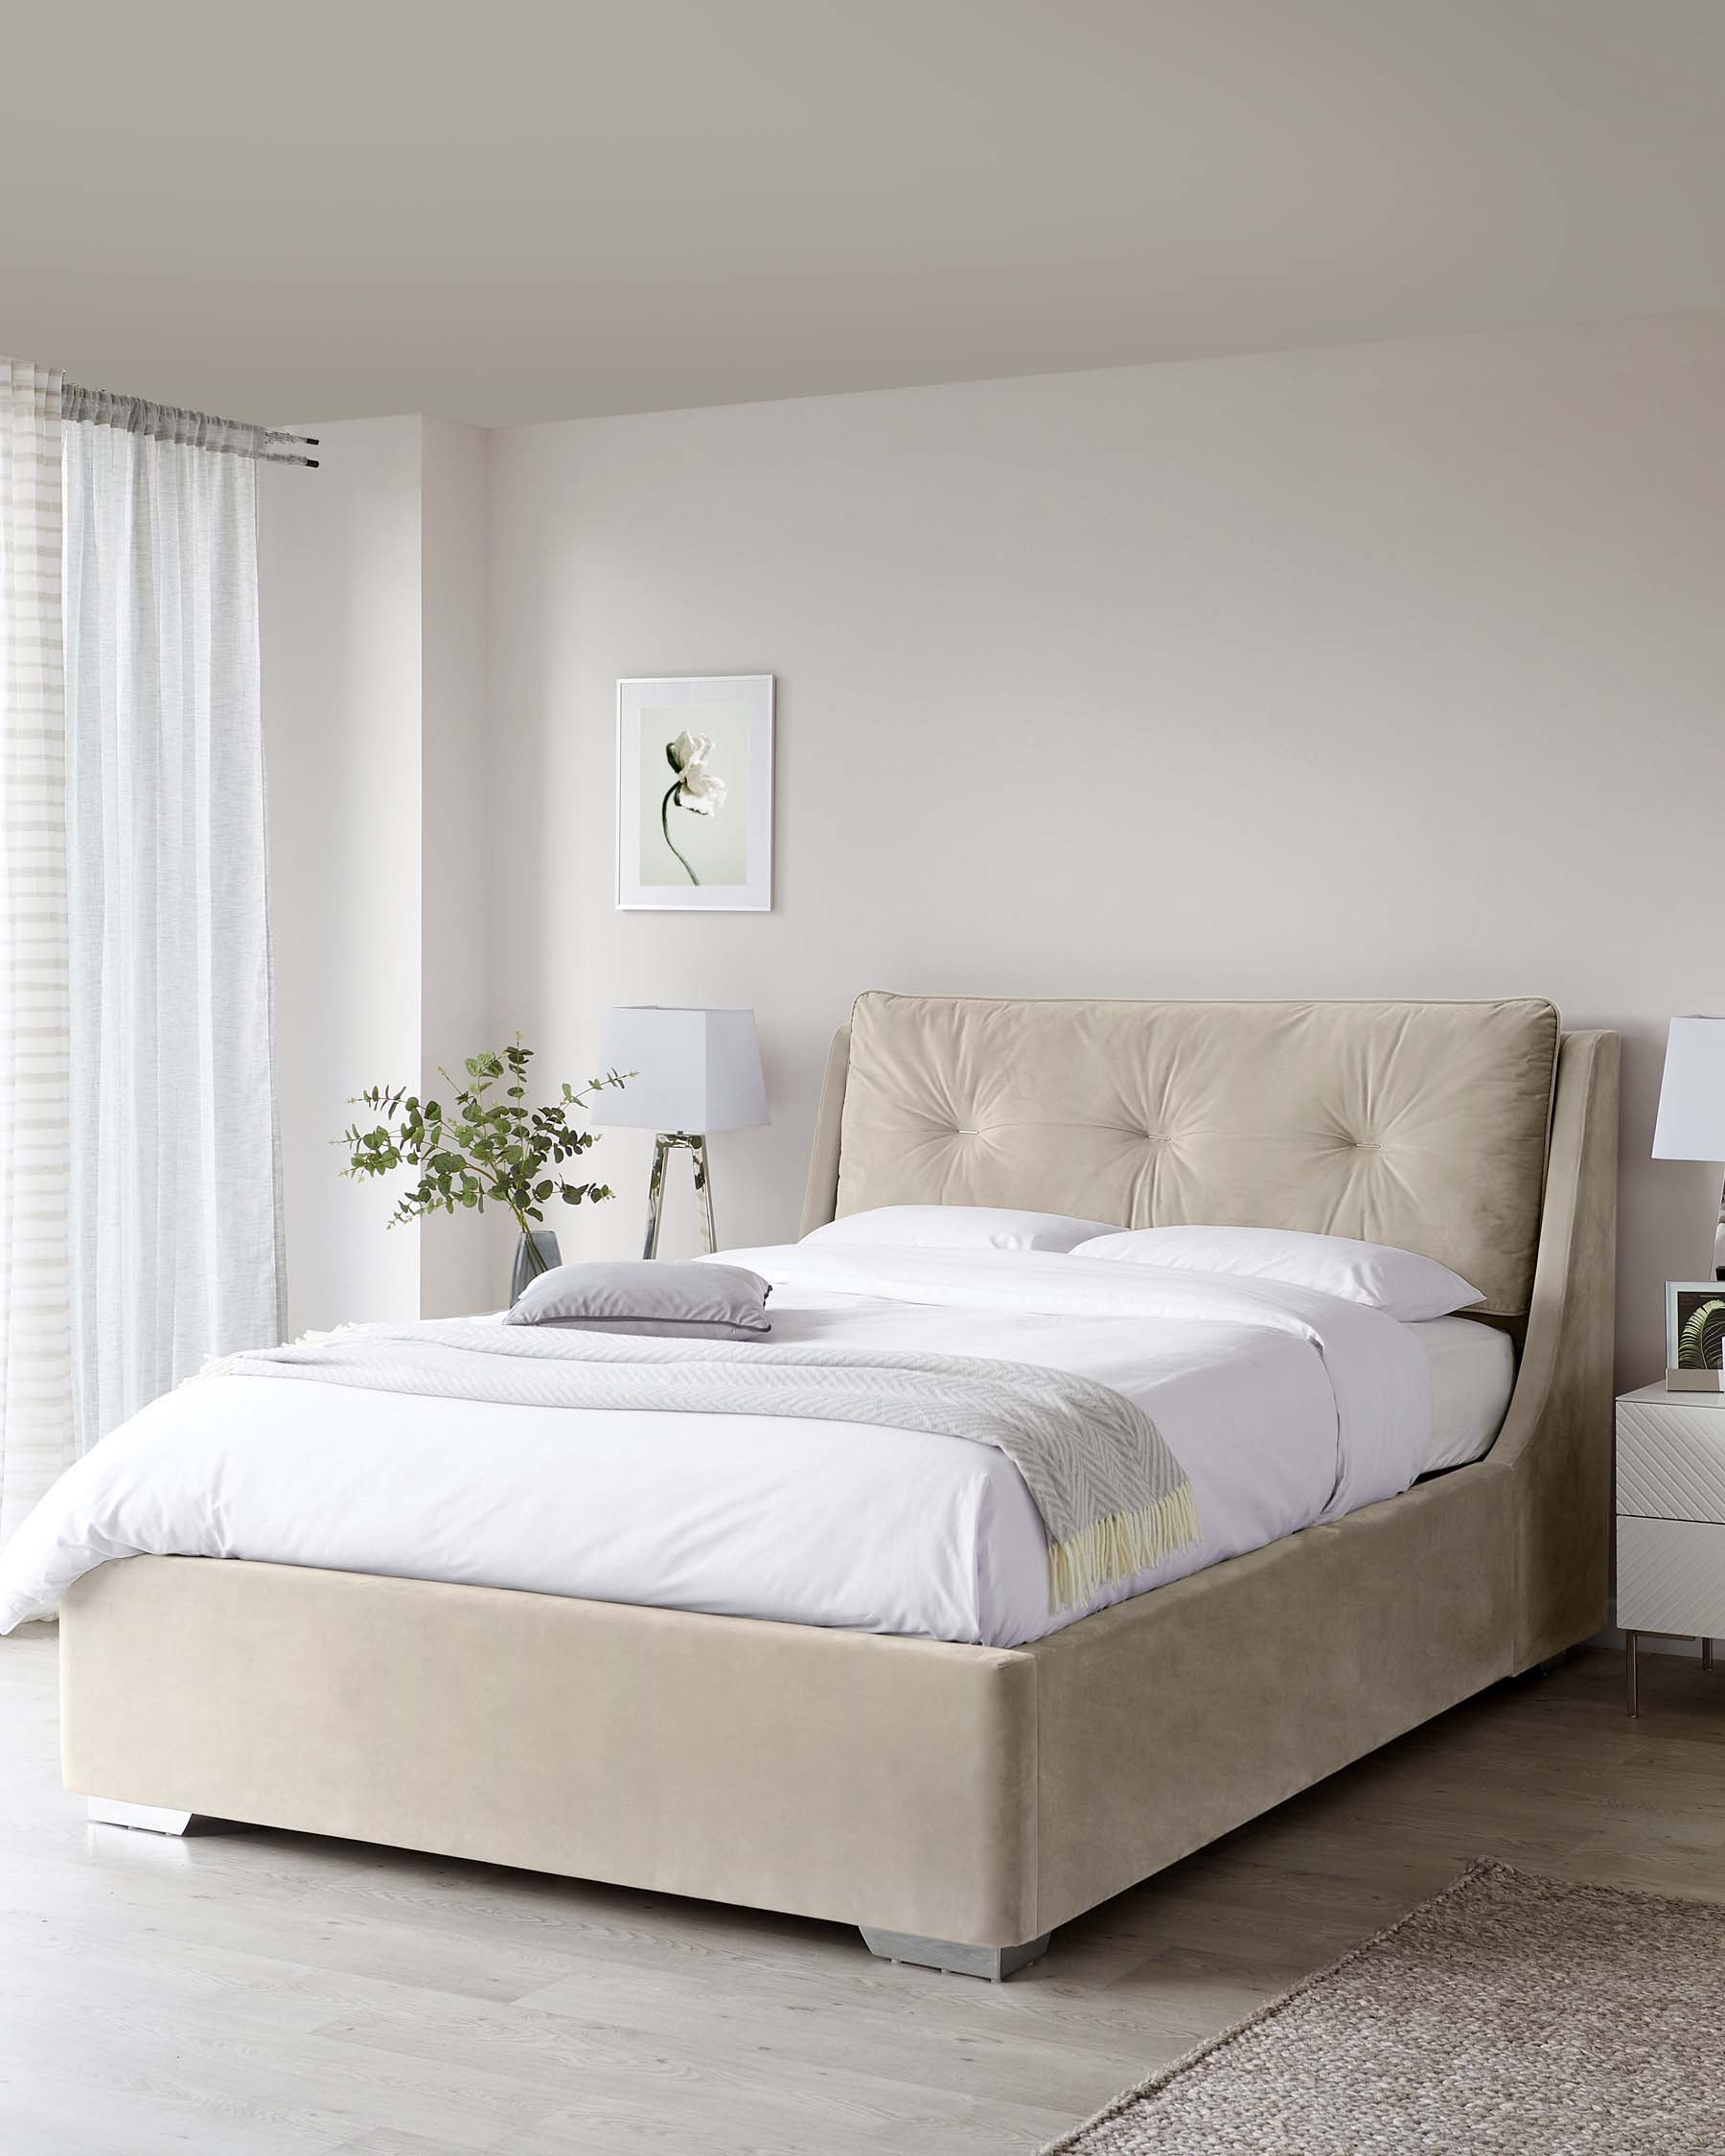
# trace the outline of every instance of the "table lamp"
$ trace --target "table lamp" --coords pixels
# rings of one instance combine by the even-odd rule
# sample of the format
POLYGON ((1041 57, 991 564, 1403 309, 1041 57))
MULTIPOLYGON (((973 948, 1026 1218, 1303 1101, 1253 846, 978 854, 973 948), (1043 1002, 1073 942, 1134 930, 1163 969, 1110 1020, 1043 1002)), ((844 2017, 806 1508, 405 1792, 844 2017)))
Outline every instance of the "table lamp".
MULTIPOLYGON (((1725 1017, 1687 1016, 1671 1020, 1652 1150, 1652 1158, 1725 1162, 1725 1017)), ((1725 1277, 1719 1263, 1718 1229, 1716 1219, 1713 1240, 1714 1276, 1725 1277)))
POLYGON ((717 1250, 707 1136, 714 1132, 761 1126, 770 1121, 752 1009, 631 1006, 607 1011, 603 1041, 603 1067, 634 1074, 620 1091, 607 1092, 594 1119, 606 1126, 649 1129, 656 1134, 650 1181, 643 1257, 657 1256, 667 1161, 674 1149, 690 1151, 707 1252, 717 1250))
MULTIPOLYGON (((1725 1161, 1725 1017, 1684 1016, 1670 1021, 1652 1154, 1655 1158, 1725 1161)), ((1725 1292, 1715 1286, 1725 1275, 1720 1244, 1720 1207, 1715 1205, 1712 1242, 1714 1281, 1667 1281, 1667 1389, 1672 1391, 1725 1391, 1725 1292)))

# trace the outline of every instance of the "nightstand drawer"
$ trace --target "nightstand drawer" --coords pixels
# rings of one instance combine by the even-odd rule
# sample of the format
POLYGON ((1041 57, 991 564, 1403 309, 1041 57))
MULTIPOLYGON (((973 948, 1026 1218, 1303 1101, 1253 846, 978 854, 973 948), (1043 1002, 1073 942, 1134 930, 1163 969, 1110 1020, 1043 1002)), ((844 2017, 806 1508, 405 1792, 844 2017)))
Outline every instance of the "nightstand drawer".
POLYGON ((1658 1631, 1688 1635, 1725 1636, 1725 1525, 1626 1517, 1618 1521, 1617 1621, 1624 1631, 1658 1631))
POLYGON ((1699 1409, 1677 1394, 1669 1399, 1630 1398, 1619 1401, 1617 1420, 1617 1509, 1620 1514, 1665 1521, 1725 1523, 1725 1411, 1715 1408, 1699 1409))

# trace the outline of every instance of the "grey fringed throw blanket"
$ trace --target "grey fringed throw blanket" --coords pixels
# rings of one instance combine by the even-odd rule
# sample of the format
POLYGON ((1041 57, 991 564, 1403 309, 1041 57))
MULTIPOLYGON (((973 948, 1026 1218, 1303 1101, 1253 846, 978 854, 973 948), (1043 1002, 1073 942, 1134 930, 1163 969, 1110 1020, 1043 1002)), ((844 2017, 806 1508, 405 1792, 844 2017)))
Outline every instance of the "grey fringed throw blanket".
POLYGON ((802 1344, 772 1345, 609 1336, 565 1329, 539 1330, 465 1319, 361 1329, 228 1358, 214 1367, 232 1375, 311 1380, 382 1391, 591 1411, 764 1415, 866 1424, 960 1438, 999 1448, 1016 1463, 1046 1525, 1053 1608, 1074 1607, 1106 1586, 1129 1579, 1198 1540, 1198 1524, 1190 1481, 1148 1417, 1125 1396, 1092 1380, 1039 1365, 930 1353, 802 1344))

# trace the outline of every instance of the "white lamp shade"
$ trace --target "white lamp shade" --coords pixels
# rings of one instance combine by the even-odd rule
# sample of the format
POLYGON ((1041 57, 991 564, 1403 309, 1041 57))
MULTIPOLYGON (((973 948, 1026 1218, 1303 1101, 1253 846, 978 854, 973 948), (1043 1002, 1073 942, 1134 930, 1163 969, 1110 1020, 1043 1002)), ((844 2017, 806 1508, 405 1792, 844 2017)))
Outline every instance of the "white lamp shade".
POLYGON ((1725 1162, 1725 1018, 1709 1016, 1675 1017, 1670 1023, 1652 1153, 1653 1158, 1725 1162))
POLYGON ((603 1038, 604 1069, 634 1073, 621 1091, 607 1090, 594 1105, 593 1119, 601 1125, 696 1135, 758 1126, 769 1122, 764 1082, 752 1010, 637 1006, 609 1009, 603 1038))

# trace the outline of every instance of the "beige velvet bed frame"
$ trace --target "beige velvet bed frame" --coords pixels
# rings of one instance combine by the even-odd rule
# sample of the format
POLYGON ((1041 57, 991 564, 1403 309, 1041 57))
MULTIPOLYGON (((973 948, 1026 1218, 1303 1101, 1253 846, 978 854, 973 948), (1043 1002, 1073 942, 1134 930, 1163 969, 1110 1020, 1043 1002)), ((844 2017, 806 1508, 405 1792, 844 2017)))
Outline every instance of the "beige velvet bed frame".
POLYGON ((1610 1033, 1561 1033, 1549 1003, 1185 1004, 1008 1002, 865 996, 835 1044, 819 1112, 805 1226, 866 1205, 909 1201, 1009 1204, 1138 1224, 1199 1219, 1354 1233, 1428 1251, 1472 1278, 1522 1348, 1508 1419, 1486 1458, 1009 1651, 242 1561, 137 1558, 90 1572, 68 1596, 63 1626, 63 1776, 99 1817, 174 1829, 200 1813, 858 1923, 877 1951, 1000 1976, 1037 1952, 1054 1928, 1482 1688, 1556 1655, 1601 1624, 1607 1579, 1617 1044, 1610 1033))

